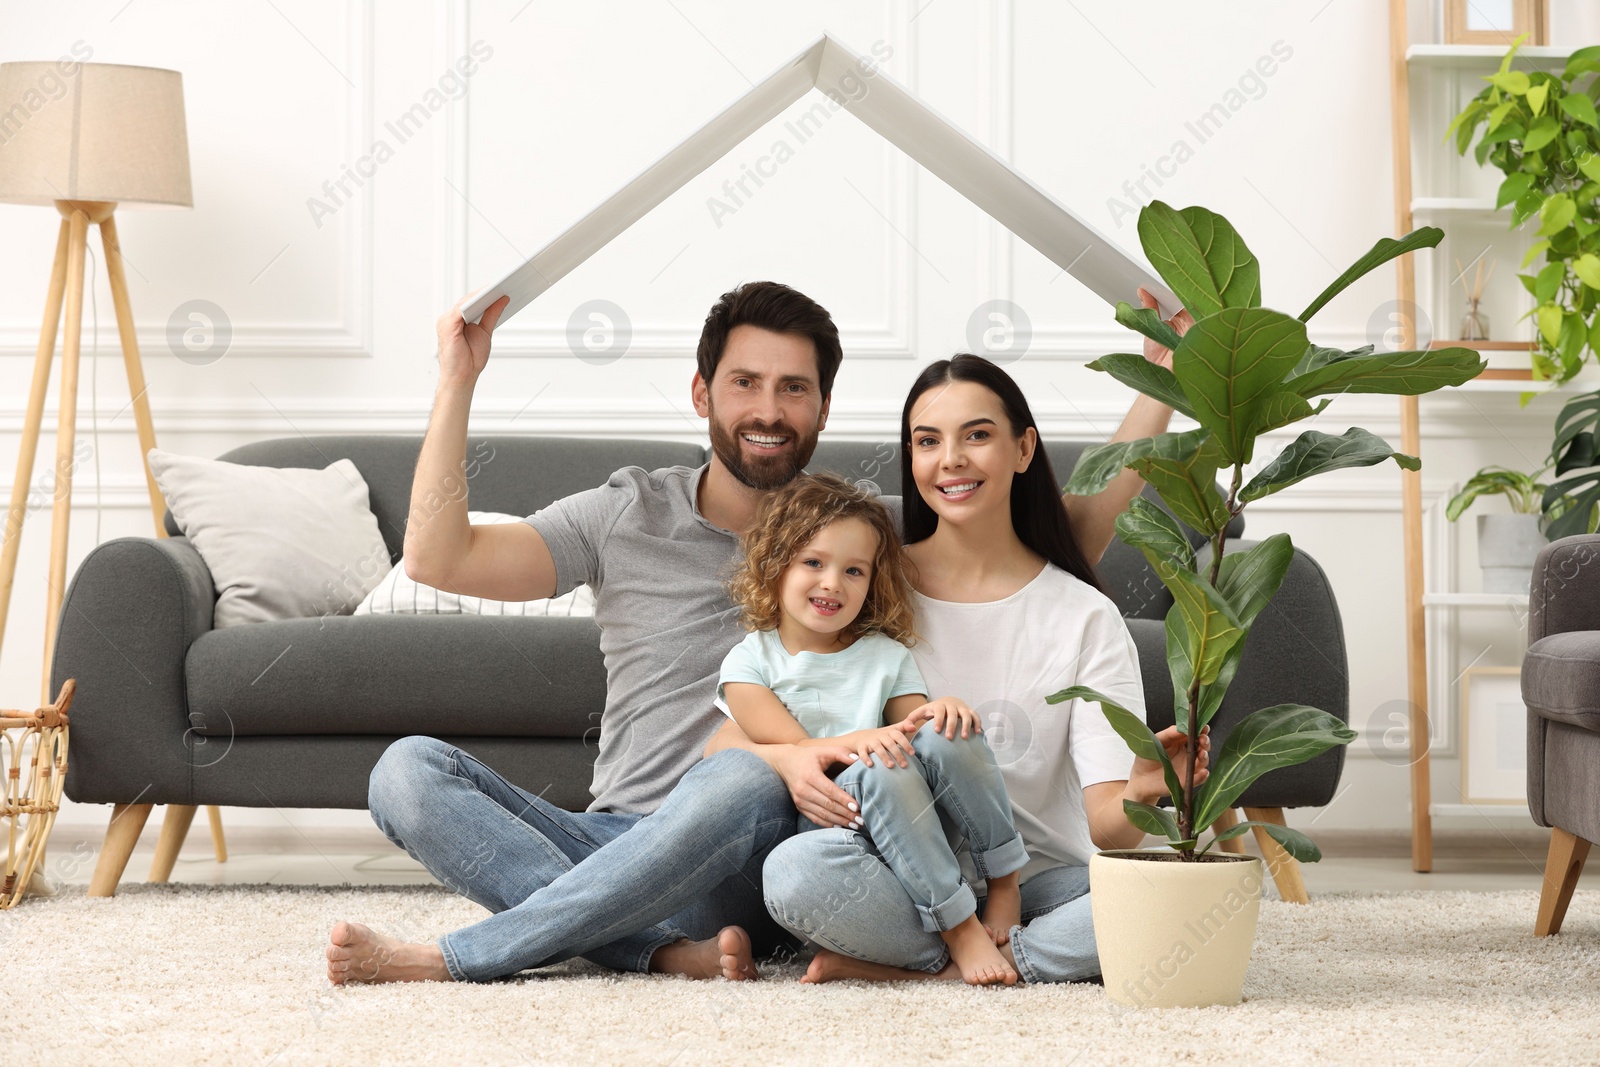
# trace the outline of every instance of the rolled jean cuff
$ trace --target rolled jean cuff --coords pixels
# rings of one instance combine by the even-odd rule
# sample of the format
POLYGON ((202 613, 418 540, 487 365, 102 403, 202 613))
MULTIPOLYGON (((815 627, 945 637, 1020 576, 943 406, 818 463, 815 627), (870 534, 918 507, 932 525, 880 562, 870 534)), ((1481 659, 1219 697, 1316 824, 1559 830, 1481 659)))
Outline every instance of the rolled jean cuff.
POLYGON ((1025 928, 1021 924, 1011 927, 1009 941, 1018 974, 1022 982, 1031 985, 1037 984, 1043 981, 1029 956, 1022 937, 1025 928))
POLYGON ((963 882, 949 898, 930 907, 917 903, 916 908, 925 932, 936 933, 950 930, 976 913, 976 898, 970 887, 963 882))
POLYGON ((1017 833, 1010 841, 980 853, 975 851, 971 853, 978 874, 985 879, 1005 876, 1020 870, 1027 864, 1029 859, 1021 834, 1017 833))
POLYGON ((447 969, 453 979, 459 982, 475 981, 463 971, 453 949, 448 940, 449 934, 438 936, 437 942, 442 954, 447 969))
POLYGON ((686 939, 687 935, 672 929, 667 928, 661 936, 648 943, 639 956, 634 967, 629 968, 638 973, 649 973, 651 961, 655 952, 668 945, 686 939))

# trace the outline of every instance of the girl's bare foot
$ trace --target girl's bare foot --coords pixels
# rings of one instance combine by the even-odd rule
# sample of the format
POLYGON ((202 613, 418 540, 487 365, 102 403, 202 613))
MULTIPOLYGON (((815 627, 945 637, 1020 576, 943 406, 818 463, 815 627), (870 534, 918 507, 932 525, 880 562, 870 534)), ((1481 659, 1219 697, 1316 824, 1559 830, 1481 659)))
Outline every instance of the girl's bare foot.
POLYGON ((988 881, 987 895, 982 915, 982 922, 996 947, 1009 943, 1011 929, 1021 922, 1021 903, 1018 871, 1009 875, 988 881))
POLYGON ((337 985, 349 983, 370 984, 405 981, 453 981, 437 944, 410 944, 379 934, 362 924, 342 921, 333 926, 325 953, 328 963, 328 976, 331 983, 337 985))
POLYGON ((973 985, 1015 984, 1019 977, 994 942, 985 927, 975 915, 970 916, 956 927, 941 933, 963 980, 973 985))
POLYGON ((848 980, 881 981, 938 980, 954 980, 963 977, 952 959, 938 972, 904 969, 861 960, 820 947, 800 982, 807 984, 820 984, 833 981, 848 980))
POLYGON ((756 980, 759 975, 753 959, 752 943, 746 931, 737 926, 727 926, 715 937, 697 943, 686 939, 658 949, 651 958, 650 969, 652 973, 677 974, 696 979, 722 977, 731 981, 756 980))

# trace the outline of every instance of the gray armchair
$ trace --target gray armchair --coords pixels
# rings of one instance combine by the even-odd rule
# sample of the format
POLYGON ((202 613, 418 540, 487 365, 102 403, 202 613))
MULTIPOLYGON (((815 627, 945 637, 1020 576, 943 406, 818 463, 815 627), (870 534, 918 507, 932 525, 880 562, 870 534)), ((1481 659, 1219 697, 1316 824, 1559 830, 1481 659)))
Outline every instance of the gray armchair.
MULTIPOLYGON (((587 618, 338 615, 212 629, 212 575, 185 537, 167 539, 119 538, 99 545, 82 561, 65 596, 52 670, 52 692, 69 676, 77 680, 67 794, 73 801, 116 804, 90 889, 92 896, 112 893, 153 805, 169 805, 153 871, 169 871, 197 805, 365 808, 369 772, 390 742, 409 734, 432 734, 472 752, 515 783, 575 811, 586 805, 606 680, 596 626, 587 618)), ((1214 726, 1219 743, 1242 714, 1273 703, 1303 701, 1347 719, 1346 659, 1337 606, 1321 569, 1302 553, 1251 636, 1236 680, 1214 726)), ((701 465, 706 451, 693 443, 517 437, 473 438, 468 453, 482 458, 468 490, 477 509, 527 515, 559 497, 601 484, 620 466, 701 465)), ((262 440, 219 457, 242 464, 319 468, 347 456, 361 471, 392 560, 399 559, 420 436, 326 436, 262 440)), ((1151 724, 1159 728, 1173 722, 1162 619, 1172 602, 1142 556, 1114 542, 1100 568, 1104 584, 1122 607, 1139 647, 1151 724)), ((1344 754, 1337 749, 1306 764, 1265 775, 1242 800, 1253 817, 1280 817, 1282 807, 1326 804, 1334 794, 1344 754)), ((900 491, 895 444, 826 441, 811 466, 877 482, 886 494, 900 491)), ((1052 446, 1052 462, 1064 480, 1083 444, 1052 446)), ((1285 897, 1293 898, 1298 871, 1288 862, 1277 867, 1285 897)))
POLYGON ((1529 808, 1535 822, 1552 830, 1535 929, 1540 936, 1558 933, 1592 843, 1600 840, 1600 533, 1561 538, 1542 549, 1535 565, 1530 593, 1529 642, 1521 672, 1522 693, 1528 716, 1527 785, 1529 808))

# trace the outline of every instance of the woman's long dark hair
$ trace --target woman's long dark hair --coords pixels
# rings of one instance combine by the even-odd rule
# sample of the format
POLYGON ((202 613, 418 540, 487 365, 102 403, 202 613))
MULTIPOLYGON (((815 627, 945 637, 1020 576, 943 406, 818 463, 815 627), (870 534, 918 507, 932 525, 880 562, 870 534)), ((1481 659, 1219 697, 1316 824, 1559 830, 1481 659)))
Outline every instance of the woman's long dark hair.
MULTIPOLYGON (((914 403, 930 389, 956 381, 971 382, 985 387, 1000 399, 1014 436, 1021 437, 1028 428, 1039 430, 1024 395, 1010 375, 991 361, 972 354, 959 354, 951 359, 936 361, 921 372, 908 393, 901 419, 901 480, 903 499, 903 540, 907 546, 931 536, 938 523, 937 515, 921 495, 912 472, 911 415, 914 403)), ((1012 526, 1022 542, 1032 551, 1101 592, 1105 592, 1092 566, 1087 562, 1069 523, 1052 467, 1041 438, 1027 469, 1013 478, 1010 497, 1012 526)))

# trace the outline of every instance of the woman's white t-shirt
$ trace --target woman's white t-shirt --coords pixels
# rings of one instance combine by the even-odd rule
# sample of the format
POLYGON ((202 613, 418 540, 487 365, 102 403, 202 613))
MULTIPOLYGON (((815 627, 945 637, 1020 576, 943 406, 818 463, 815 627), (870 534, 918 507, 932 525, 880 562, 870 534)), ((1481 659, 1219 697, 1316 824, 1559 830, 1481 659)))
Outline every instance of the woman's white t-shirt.
MULTIPOLYGON (((1031 858, 1022 871, 1023 882, 1045 869, 1063 865, 1085 865, 1097 849, 1090 839, 1082 792, 1087 785, 1128 779, 1134 757, 1096 703, 1077 700, 1051 705, 1044 698, 1074 684, 1092 687, 1143 719, 1144 697, 1135 642, 1116 605, 1106 596, 1054 564, 1047 564, 1037 577, 1009 597, 988 603, 949 603, 914 593, 916 628, 921 639, 911 650, 933 699, 948 696, 963 700, 978 713, 1008 790, 1015 822, 1031 858)), ((969 881, 978 881, 968 861, 962 857, 969 881)))

